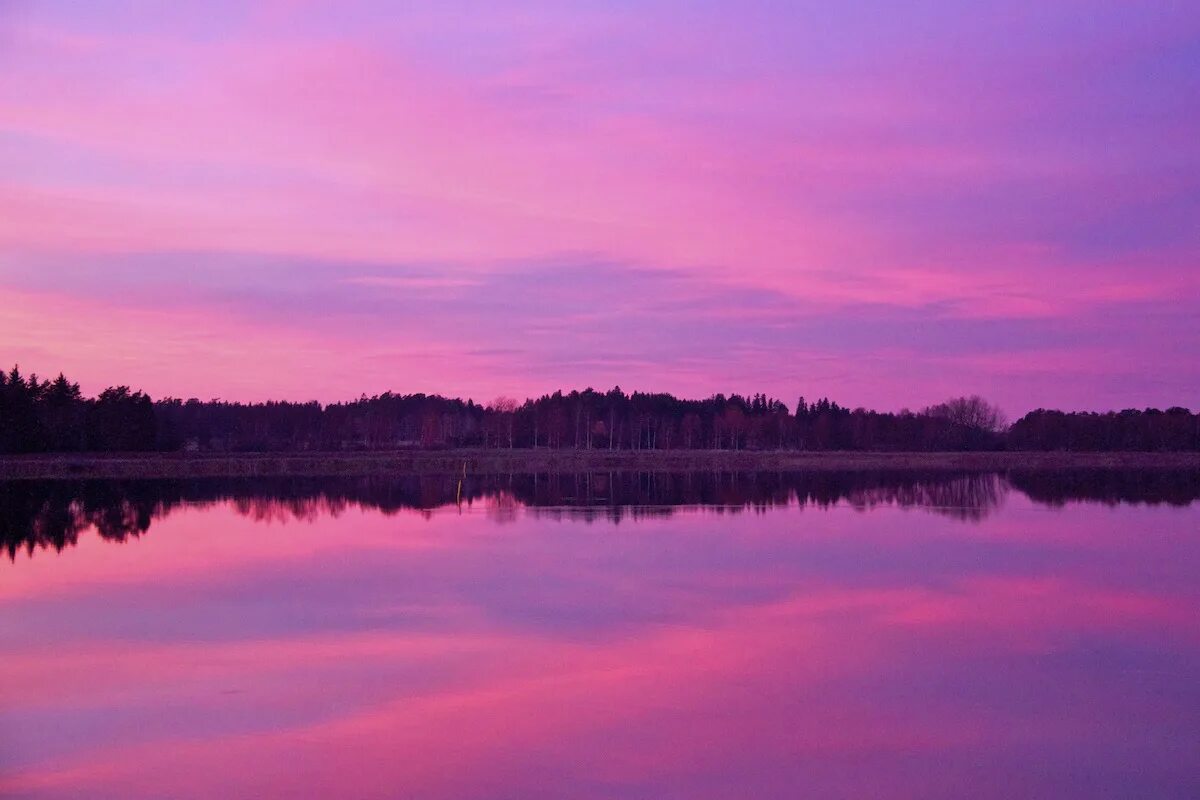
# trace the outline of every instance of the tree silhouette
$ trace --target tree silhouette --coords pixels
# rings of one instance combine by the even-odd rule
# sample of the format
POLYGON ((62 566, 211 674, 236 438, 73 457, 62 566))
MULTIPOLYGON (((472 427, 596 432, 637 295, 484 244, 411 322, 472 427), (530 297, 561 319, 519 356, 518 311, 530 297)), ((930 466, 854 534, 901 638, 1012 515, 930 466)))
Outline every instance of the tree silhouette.
POLYGON ((431 395, 386 393, 343 403, 290 402, 242 403, 171 398, 153 401, 145 393, 116 385, 89 399, 63 374, 48 382, 14 368, 0 374, 0 453, 173 450, 231 452, 369 450, 454 447, 561 448, 624 450, 701 449, 753 449, 912 451, 995 450, 1200 450, 1200 416, 1184 408, 1129 410, 1101 414, 1038 409, 1008 427, 999 409, 978 396, 953 398, 915 413, 849 409, 825 397, 811 402, 800 396, 794 412, 765 393, 684 399, 663 393, 586 390, 548 394, 520 402, 502 395, 485 407, 468 400, 431 395))

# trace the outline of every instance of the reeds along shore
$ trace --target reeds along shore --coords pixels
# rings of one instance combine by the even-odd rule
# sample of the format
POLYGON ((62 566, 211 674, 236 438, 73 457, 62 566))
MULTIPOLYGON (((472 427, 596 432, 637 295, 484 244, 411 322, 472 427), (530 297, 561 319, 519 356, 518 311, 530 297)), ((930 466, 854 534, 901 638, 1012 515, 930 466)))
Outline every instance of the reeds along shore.
POLYGON ((164 453, 28 455, 0 457, 0 479, 58 479, 91 478, 132 479, 298 475, 431 475, 521 473, 564 473, 602 470, 663 472, 722 471, 929 470, 1001 471, 1015 469, 1200 469, 1200 453, 1086 452, 977 452, 929 453, 750 451, 654 451, 465 449, 461 450, 286 454, 190 454, 164 453))

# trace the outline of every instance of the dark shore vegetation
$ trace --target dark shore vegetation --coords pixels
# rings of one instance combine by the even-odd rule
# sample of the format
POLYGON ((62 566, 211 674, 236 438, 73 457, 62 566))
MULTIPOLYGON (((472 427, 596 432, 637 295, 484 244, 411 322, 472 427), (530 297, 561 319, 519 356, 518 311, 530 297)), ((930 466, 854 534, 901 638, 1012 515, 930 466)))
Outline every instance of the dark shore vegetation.
POLYGON ((0 455, 67 454, 50 460, 6 460, 0 474, 64 470, 115 474, 124 469, 179 474, 262 474, 266 471, 423 470, 489 464, 507 470, 536 470, 574 464, 647 464, 653 469, 706 469, 713 464, 765 469, 808 459, 815 469, 823 462, 812 454, 837 453, 850 460, 885 458, 902 466, 926 453, 943 465, 969 454, 1006 463, 1031 457, 1004 453, 1192 453, 1200 451, 1200 415, 1181 407, 1100 413, 1036 410, 1008 425, 998 409, 979 397, 956 398, 916 411, 885 412, 848 408, 826 398, 811 402, 802 397, 792 407, 766 395, 717 395, 701 400, 680 399, 668 394, 583 391, 560 392, 521 402, 502 397, 486 404, 434 395, 389 393, 336 404, 280 402, 250 403, 152 398, 120 385, 88 398, 65 376, 46 381, 15 368, 0 374, 0 455), (186 454, 188 459, 130 457, 131 453, 186 454))
POLYGON ((488 474, 564 474, 601 471, 656 473, 749 472, 913 471, 932 470, 975 472, 998 472, 1014 470, 1048 471, 1073 469, 1170 470, 1200 470, 1200 452, 1058 452, 1032 451, 893 452, 851 451, 806 452, 791 450, 752 451, 688 450, 627 451, 494 448, 490 449, 414 450, 375 452, 197 454, 179 453, 59 454, 0 456, 0 479, 163 478, 301 476, 360 476, 385 475, 472 476, 488 474))

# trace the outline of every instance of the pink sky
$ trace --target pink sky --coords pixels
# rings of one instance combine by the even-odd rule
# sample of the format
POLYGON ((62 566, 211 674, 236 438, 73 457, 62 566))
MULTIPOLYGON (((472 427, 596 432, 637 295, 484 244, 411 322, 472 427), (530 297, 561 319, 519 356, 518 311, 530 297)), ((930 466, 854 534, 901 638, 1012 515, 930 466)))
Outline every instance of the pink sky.
POLYGON ((1034 407, 1196 406, 1200 328, 1200 12, 1183 4, 915 2, 902 11, 889 4, 459 3, 218 2, 201 6, 0 0, 0 361, 45 374, 66 371, 90 392, 121 382, 161 395, 335 400, 391 389, 489 398, 595 385, 702 395, 730 391, 832 397, 847 405, 921 406, 958 393, 985 393, 1015 415, 1034 407))

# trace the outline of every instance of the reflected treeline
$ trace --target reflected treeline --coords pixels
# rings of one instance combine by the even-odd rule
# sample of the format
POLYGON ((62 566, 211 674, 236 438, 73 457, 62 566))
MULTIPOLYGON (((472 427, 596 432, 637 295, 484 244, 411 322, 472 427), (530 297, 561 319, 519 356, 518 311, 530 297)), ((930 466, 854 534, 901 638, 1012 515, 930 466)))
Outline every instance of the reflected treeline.
POLYGON ((1126 470, 1091 468, 1070 468, 1050 470, 1012 470, 1006 476, 1010 485, 1038 503, 1054 506, 1060 506, 1073 501, 1097 502, 1112 505, 1124 503, 1160 504, 1186 506, 1200 499, 1200 470, 1126 470))
POLYGON ((962 519, 980 519, 1003 501, 1004 487, 1000 477, 993 473, 871 471, 833 471, 825 472, 689 473, 599 473, 576 475, 514 477, 515 499, 541 516, 556 516, 587 520, 603 518, 616 523, 625 518, 668 515, 679 507, 702 507, 718 513, 760 512, 791 505, 825 508, 841 503, 863 510, 881 506, 918 507, 962 519))
POLYGON ((997 473, 961 473, 943 476, 939 479, 889 484, 849 492, 845 498, 847 503, 856 508, 866 510, 882 505, 905 507, 917 507, 965 521, 980 521, 1002 504, 1008 487, 997 473))
POLYGON ((89 528, 106 540, 119 541, 147 532, 153 522, 180 508, 228 504, 240 514, 259 521, 310 520, 360 507, 391 515, 404 511, 427 513, 445 506, 482 507, 498 522, 514 519, 522 508, 542 516, 611 521, 668 515, 682 507, 703 507, 717 513, 759 512, 791 505, 822 508, 840 504, 863 510, 884 506, 919 508, 966 521, 979 521, 1002 504, 1011 487, 1040 503, 1059 505, 1071 500, 1188 504, 1200 498, 1200 472, 1083 470, 1049 472, 971 473, 952 471, 869 471, 702 473, 611 472, 467 476, 212 478, 179 480, 95 481, 0 481, 0 544, 12 560, 18 553, 69 547, 89 528))

